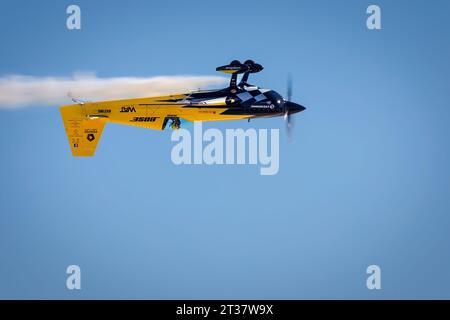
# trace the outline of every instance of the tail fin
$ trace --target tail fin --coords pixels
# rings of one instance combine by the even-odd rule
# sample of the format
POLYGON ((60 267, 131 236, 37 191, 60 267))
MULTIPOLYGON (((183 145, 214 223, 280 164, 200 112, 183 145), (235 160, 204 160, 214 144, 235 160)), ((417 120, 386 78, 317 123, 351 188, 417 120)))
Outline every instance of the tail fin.
POLYGON ((101 137, 102 132, 106 122, 104 119, 90 119, 85 117, 82 106, 78 105, 61 106, 60 110, 72 153, 73 156, 93 156, 95 152, 98 143, 101 137))

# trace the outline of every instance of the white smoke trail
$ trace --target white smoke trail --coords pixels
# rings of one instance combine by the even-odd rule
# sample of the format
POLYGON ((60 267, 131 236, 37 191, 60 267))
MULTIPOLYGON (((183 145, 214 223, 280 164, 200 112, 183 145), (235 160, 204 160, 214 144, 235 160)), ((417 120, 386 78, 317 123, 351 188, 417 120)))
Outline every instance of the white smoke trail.
POLYGON ((0 78, 0 109, 11 109, 29 106, 55 106, 72 103, 68 97, 69 92, 72 97, 82 100, 93 101, 147 97, 171 93, 180 93, 222 85, 228 80, 224 78, 215 76, 166 76, 144 77, 125 77, 99 78, 92 74, 75 74, 71 77, 40 77, 17 75, 6 76, 0 78))

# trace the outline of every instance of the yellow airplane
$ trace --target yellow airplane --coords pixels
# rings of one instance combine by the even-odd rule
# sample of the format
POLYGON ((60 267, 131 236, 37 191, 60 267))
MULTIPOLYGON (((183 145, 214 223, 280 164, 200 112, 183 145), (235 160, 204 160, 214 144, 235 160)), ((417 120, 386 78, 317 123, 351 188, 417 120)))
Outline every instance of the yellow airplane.
POLYGON ((62 106, 60 110, 73 156, 93 156, 105 125, 108 122, 137 126, 157 130, 164 130, 168 124, 174 130, 179 129, 181 124, 180 119, 191 121, 216 121, 246 119, 266 117, 284 116, 289 131, 291 114, 306 110, 303 106, 289 101, 292 92, 290 83, 288 87, 288 99, 286 100, 278 93, 269 89, 263 89, 247 83, 249 74, 259 72, 264 68, 260 65, 248 59, 244 64, 235 59, 229 64, 215 69, 231 75, 230 85, 226 88, 218 90, 200 91, 190 93, 144 98, 118 100, 95 102, 79 102, 75 104, 62 106), (237 84, 237 74, 243 74, 241 81, 237 84))

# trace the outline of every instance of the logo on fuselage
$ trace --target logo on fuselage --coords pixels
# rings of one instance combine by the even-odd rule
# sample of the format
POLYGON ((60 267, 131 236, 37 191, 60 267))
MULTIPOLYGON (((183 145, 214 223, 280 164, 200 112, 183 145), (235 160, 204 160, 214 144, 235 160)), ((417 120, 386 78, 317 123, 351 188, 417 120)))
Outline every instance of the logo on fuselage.
POLYGON ((154 122, 160 117, 134 117, 134 118, 129 121, 131 122, 154 122))
POLYGON ((258 105, 252 105, 249 107, 254 108, 259 108, 270 109, 274 109, 275 105, 274 107, 274 104, 262 104, 258 105))
POLYGON ((135 107, 129 106, 123 106, 120 111, 121 113, 136 112, 135 107))

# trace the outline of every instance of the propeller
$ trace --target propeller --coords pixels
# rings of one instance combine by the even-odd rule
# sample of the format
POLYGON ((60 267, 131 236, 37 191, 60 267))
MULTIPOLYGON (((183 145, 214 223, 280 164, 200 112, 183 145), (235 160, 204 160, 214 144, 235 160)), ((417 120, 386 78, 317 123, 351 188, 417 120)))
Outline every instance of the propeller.
POLYGON ((290 103, 292 96, 292 77, 290 73, 287 78, 287 101, 284 102, 284 106, 285 112, 284 117, 286 133, 289 139, 291 138, 291 133, 293 125, 290 109, 290 103))

